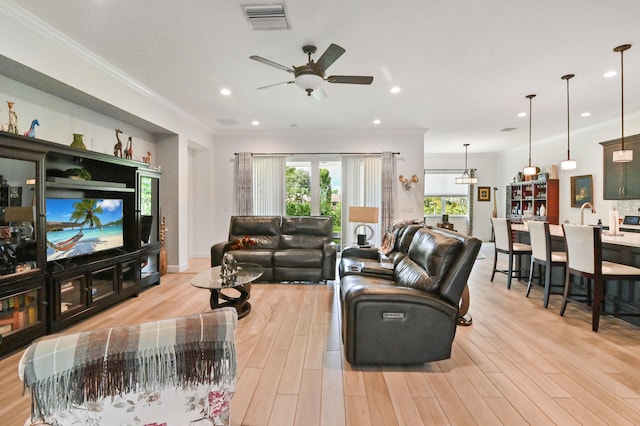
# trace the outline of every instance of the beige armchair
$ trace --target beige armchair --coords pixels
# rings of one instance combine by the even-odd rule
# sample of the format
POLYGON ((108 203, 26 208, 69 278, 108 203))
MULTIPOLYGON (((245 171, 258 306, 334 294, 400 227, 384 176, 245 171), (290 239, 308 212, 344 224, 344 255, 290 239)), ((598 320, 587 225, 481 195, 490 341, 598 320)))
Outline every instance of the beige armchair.
POLYGON ((238 317, 234 308, 224 308, 200 314, 151 322, 133 326, 124 326, 65 335, 53 335, 34 342, 25 352, 19 364, 19 374, 32 398, 31 419, 26 423, 60 425, 78 424, 95 425, 228 425, 230 420, 229 408, 236 384, 236 369, 235 330, 238 317))

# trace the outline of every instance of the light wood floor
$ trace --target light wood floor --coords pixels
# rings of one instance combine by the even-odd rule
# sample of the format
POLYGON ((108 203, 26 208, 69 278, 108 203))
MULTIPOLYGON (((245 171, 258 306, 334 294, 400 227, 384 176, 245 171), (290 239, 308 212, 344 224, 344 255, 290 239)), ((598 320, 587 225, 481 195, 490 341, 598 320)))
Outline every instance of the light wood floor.
MULTIPOLYGON (((232 425, 396 425, 473 424, 486 425, 555 424, 559 425, 640 424, 640 328, 614 318, 602 318, 599 333, 591 333, 590 316, 585 307, 570 303, 564 318, 558 315, 560 296, 552 296, 549 309, 543 309, 541 288, 535 288, 529 298, 524 297, 525 285, 516 281, 508 291, 504 275, 498 275, 493 283, 489 282, 493 256, 493 245, 485 244, 481 252, 487 257, 477 261, 470 279, 472 326, 458 328, 451 359, 412 368, 378 368, 352 369, 342 356, 338 308, 333 285, 255 284, 252 290, 253 313, 240 321, 236 334, 239 360, 239 381, 232 407, 232 425)), ((191 274, 207 267, 208 259, 192 261, 190 272, 163 276, 162 284, 68 329, 72 331, 140 322, 208 310, 208 293, 189 285, 191 274)), ((0 359, 0 425, 22 425, 29 412, 29 396, 21 396, 22 386, 16 373, 20 352, 0 359)))

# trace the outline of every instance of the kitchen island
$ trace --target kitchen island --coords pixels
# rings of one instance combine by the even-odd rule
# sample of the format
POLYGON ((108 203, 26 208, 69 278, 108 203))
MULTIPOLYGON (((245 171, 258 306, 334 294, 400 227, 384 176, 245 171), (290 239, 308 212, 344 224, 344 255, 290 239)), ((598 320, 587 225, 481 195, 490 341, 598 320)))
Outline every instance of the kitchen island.
MULTIPOLYGON (((603 299, 605 304, 604 310, 610 312, 620 312, 620 318, 640 326, 640 318, 627 315, 640 315, 640 286, 637 282, 619 281, 608 281, 605 294, 603 299)), ((604 260, 640 267, 640 233, 622 227, 619 235, 610 235, 607 229, 602 230, 602 255, 604 260)), ((552 251, 565 251, 564 235, 561 225, 550 225, 552 251)), ((523 224, 512 224, 515 241, 528 244, 530 240, 527 226, 523 224)), ((586 282, 584 283, 574 278, 572 282, 572 293, 581 290, 585 296, 590 295, 586 282)), ((552 283, 556 284, 563 283, 562 268, 555 268, 552 272, 552 283)), ((528 276, 530 265, 528 261, 523 261, 521 274, 528 276)), ((540 280, 534 270, 534 282, 540 284, 540 280)), ((551 294, 558 294, 557 290, 551 294)))

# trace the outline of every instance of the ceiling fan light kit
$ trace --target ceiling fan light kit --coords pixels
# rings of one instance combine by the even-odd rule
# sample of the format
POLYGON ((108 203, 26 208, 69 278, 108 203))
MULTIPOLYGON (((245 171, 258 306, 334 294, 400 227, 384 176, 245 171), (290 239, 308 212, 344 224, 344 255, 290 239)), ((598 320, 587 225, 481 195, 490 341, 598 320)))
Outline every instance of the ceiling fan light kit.
MULTIPOLYGON (((311 45, 307 45, 303 46, 302 51, 308 56, 308 60, 307 64, 299 66, 288 67, 256 55, 249 56, 251 59, 273 67, 294 74, 294 80, 260 87, 257 89, 264 89, 293 83, 297 86, 305 90, 308 96, 315 95, 317 90, 319 92, 324 81, 331 83, 370 85, 373 80, 373 76, 348 76, 338 75, 325 77, 325 73, 328 67, 332 65, 337 59, 345 53, 345 49, 335 44, 331 44, 316 62, 311 57, 317 50, 315 46, 311 45)), ((327 95, 323 93, 313 97, 317 99, 323 99, 327 95)))

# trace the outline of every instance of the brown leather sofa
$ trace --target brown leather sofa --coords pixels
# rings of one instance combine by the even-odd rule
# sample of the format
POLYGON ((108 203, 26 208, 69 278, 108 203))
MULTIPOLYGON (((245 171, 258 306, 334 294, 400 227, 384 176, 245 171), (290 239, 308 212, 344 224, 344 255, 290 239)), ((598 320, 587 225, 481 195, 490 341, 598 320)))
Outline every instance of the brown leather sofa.
POLYGON ((374 271, 375 262, 371 251, 345 251, 342 256, 340 268, 340 289, 343 341, 347 360, 353 365, 388 364, 420 364, 449 358, 456 329, 460 299, 481 245, 480 240, 447 230, 410 225, 399 232, 389 258, 393 260, 393 269, 380 272, 374 271), (372 269, 365 267, 369 263, 372 269))
POLYGON ((260 264, 265 270, 259 281, 272 282, 294 281, 299 282, 317 282, 336 279, 336 247, 332 241, 333 235, 332 218, 323 216, 308 217, 254 216, 231 216, 228 241, 217 243, 211 247, 211 266, 220 265, 224 254, 228 252, 233 255, 238 262, 260 264), (253 243, 250 248, 233 248, 234 244, 246 237, 253 243))

